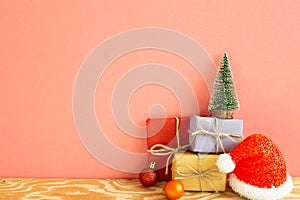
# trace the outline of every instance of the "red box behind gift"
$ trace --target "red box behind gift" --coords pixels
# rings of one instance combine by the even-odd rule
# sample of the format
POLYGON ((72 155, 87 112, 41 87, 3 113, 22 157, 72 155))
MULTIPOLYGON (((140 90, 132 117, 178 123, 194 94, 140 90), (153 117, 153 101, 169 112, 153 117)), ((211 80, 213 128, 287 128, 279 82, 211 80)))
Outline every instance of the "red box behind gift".
MULTIPOLYGON (((176 128, 176 117, 172 118, 161 118, 149 119, 146 121, 147 127, 147 146, 149 150, 153 145, 157 144, 161 144, 170 147, 175 148, 177 147, 176 128)), ((172 180, 171 162, 172 163, 173 156, 170 158, 168 166, 168 174, 165 174, 166 164, 168 156, 161 156, 153 155, 152 153, 148 153, 148 158, 149 164, 152 160, 156 162, 157 181, 168 180, 172 180)), ((188 145, 189 141, 188 133, 190 117, 184 117, 179 119, 179 137, 181 146, 188 145)), ((154 149, 159 149, 158 147, 154 149)))

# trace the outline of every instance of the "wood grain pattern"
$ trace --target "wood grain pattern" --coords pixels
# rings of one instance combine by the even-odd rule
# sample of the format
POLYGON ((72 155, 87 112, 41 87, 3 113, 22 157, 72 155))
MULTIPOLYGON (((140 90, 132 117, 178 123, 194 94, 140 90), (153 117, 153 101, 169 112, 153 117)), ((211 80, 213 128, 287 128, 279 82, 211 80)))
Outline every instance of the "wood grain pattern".
MULTIPOLYGON (((48 200, 80 200, 82 199, 86 200, 103 199, 146 199, 150 200, 161 199, 166 199, 162 192, 165 182, 159 182, 153 187, 146 188, 141 185, 137 179, 108 179, 104 180, 90 179, 32 179, 28 178, 24 179, 16 178, 2 178, 0 181, 0 200, 24 200, 29 199, 48 200)), ((237 199, 243 199, 231 191, 229 187, 228 187, 227 191, 222 193, 196 192, 185 192, 184 196, 180 199, 237 199)), ((293 192, 285 199, 300 199, 300 178, 294 178, 294 187, 293 192)))

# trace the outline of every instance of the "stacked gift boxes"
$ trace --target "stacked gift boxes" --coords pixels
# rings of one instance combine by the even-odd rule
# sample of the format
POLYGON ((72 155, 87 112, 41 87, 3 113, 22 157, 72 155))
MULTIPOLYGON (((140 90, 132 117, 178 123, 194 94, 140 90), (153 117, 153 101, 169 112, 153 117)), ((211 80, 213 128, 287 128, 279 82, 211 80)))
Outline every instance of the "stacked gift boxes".
POLYGON ((157 165, 157 180, 178 180, 182 182, 186 191, 225 191, 226 187, 226 174, 220 172, 216 165, 216 161, 220 153, 228 152, 232 149, 242 140, 243 124, 243 120, 231 119, 222 119, 207 117, 193 116, 189 118, 182 118, 152 119, 147 120, 147 130, 148 138, 147 140, 149 156, 148 155, 149 162, 154 160, 157 165))

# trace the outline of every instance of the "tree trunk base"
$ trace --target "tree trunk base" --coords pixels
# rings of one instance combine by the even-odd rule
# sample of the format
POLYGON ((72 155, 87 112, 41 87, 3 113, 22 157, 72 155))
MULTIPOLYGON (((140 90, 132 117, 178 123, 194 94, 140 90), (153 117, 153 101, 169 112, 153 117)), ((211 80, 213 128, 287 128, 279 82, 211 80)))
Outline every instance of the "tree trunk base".
POLYGON ((233 119, 233 113, 232 111, 216 110, 211 110, 211 117, 214 117, 224 119, 233 119))

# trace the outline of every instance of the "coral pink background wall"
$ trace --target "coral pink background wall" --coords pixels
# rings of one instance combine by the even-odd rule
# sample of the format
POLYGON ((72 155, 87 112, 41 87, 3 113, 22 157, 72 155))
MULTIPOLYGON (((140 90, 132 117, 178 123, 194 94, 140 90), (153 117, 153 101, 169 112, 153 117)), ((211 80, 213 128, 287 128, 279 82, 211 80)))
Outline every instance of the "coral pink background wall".
MULTIPOLYGON (((150 1, 61 1, 55 0, 35 1, 0 1, 0 53, 0 168, 0 177, 135 177, 137 175, 114 170, 97 161, 85 148, 80 140, 74 123, 72 109, 72 93, 77 74, 84 60, 96 46, 111 36, 127 30, 145 27, 158 27, 171 29, 182 33, 194 39, 205 49, 217 66, 225 50, 229 52, 237 90, 242 110, 235 112, 235 117, 245 120, 245 137, 254 131, 264 133, 275 141, 284 154, 290 171, 293 176, 300 176, 300 160, 298 156, 300 138, 299 134, 300 88, 299 80, 300 68, 300 22, 299 1, 293 0, 282 1, 278 0, 228 1, 150 1)), ((188 78, 197 95, 202 114, 207 114, 206 108, 209 95, 206 89, 199 86, 203 81, 201 77, 196 75, 188 64, 175 55, 151 50, 144 50, 125 55, 116 61, 102 80, 107 87, 98 89, 95 97, 98 116, 104 120, 106 115, 110 116, 111 110, 103 103, 100 95, 111 90, 111 81, 131 67, 150 62, 166 64, 172 67, 188 78)), ((150 104, 159 100, 169 115, 179 114, 180 110, 175 97, 166 90, 149 86, 143 88, 132 97, 129 108, 133 120, 138 124, 147 119, 150 104), (153 95, 153 89, 160 94, 159 97, 153 95)), ((105 125, 107 136, 117 146, 133 152, 145 152, 146 140, 129 137, 116 128, 114 123, 108 116, 105 125)), ((145 165, 136 160, 137 169, 145 165)))

